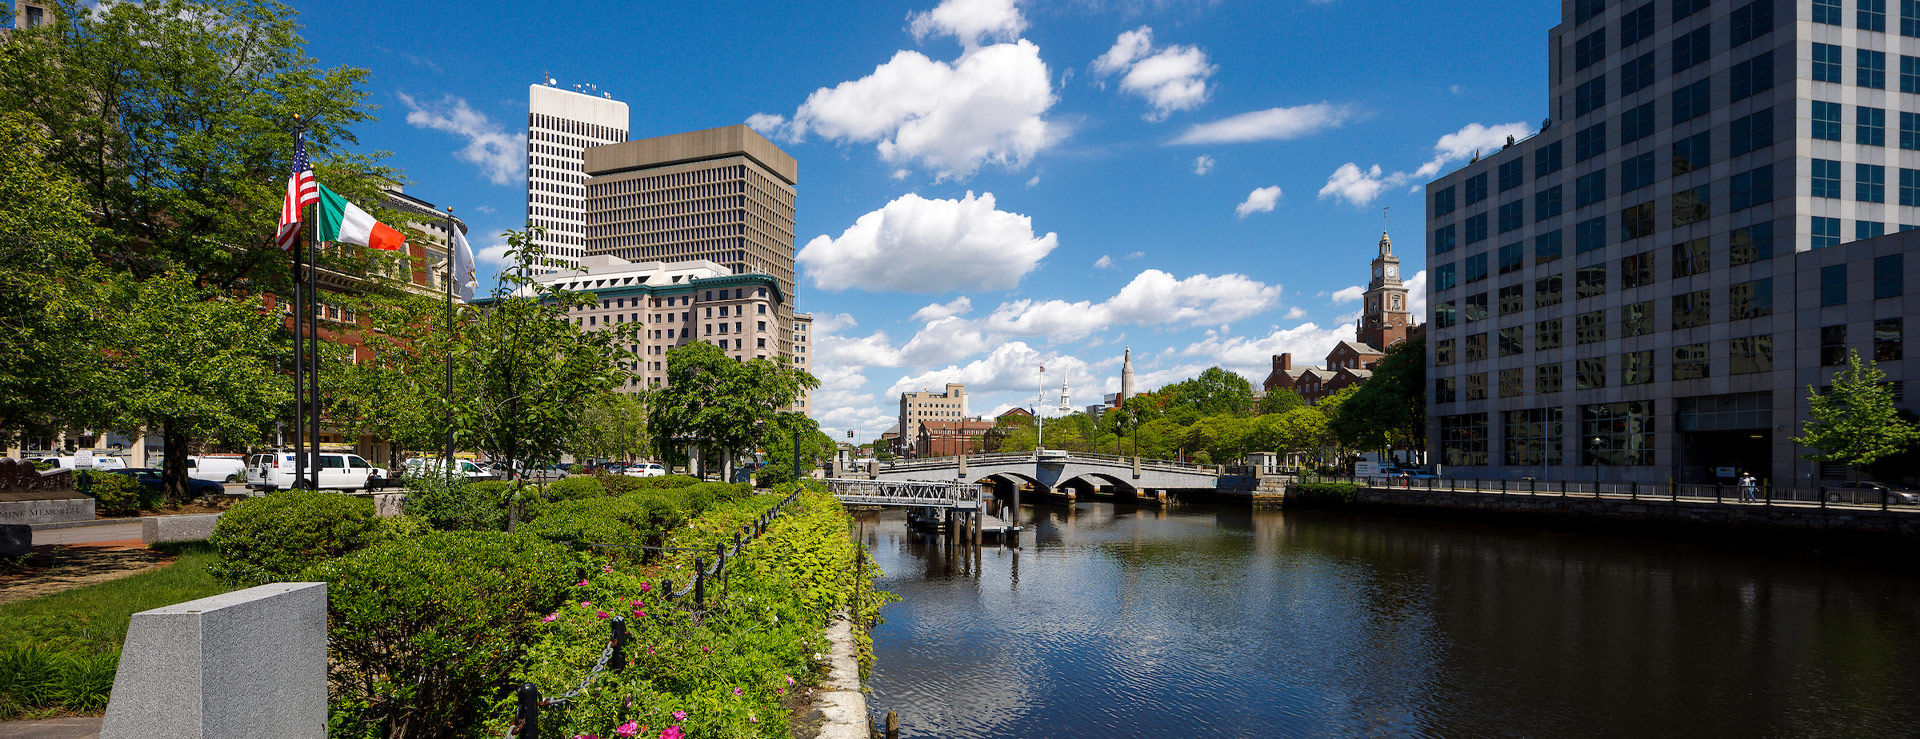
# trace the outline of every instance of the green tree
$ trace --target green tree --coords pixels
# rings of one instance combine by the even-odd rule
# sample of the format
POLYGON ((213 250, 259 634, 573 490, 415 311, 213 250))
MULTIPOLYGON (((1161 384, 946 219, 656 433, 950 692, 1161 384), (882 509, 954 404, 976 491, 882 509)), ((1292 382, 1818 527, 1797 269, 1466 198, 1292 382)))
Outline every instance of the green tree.
POLYGON ((1308 407, 1308 403, 1296 392, 1289 388, 1278 388, 1268 392, 1258 403, 1256 410, 1260 415, 1281 414, 1300 408, 1308 407))
MULTIPOLYGON (((591 400, 629 381, 632 375, 622 366, 638 360, 626 347, 636 343, 639 323, 618 324, 602 331, 585 331, 574 323, 568 312, 598 302, 592 294, 562 290, 531 278, 541 252, 526 232, 506 232, 509 259, 518 266, 502 270, 495 288, 463 335, 455 354, 456 384, 463 398, 457 410, 456 440, 514 468, 557 460, 566 449, 576 424, 591 400)), ((509 504, 509 528, 516 526, 520 507, 529 494, 521 477, 516 474, 509 504)))
POLYGON ((1894 407, 1892 393, 1885 383, 1885 375, 1870 361, 1863 364, 1857 352, 1850 351, 1847 368, 1834 374, 1830 393, 1823 395, 1813 386, 1808 387, 1809 420, 1803 422, 1802 435, 1792 441, 1819 451, 1801 456, 1813 461, 1845 464, 1853 469, 1869 465, 1882 458, 1902 452, 1920 436, 1920 428, 1900 417, 1894 407))
POLYGON ((1244 377, 1217 367, 1210 367, 1197 377, 1167 386, 1156 392, 1169 396, 1169 412, 1182 408, 1190 410, 1196 414, 1195 418, 1224 414, 1245 415, 1253 410, 1252 386, 1244 377))
POLYGON ((712 344, 697 341, 668 351, 668 384, 654 395, 650 425, 656 447, 662 454, 677 461, 688 457, 687 449, 698 448, 701 459, 716 454, 724 473, 730 474, 734 457, 759 446, 779 410, 792 404, 803 390, 818 387, 819 383, 811 374, 780 361, 761 359, 736 361, 712 344))
POLYGON ((1316 450, 1326 436, 1328 421, 1325 415, 1312 407, 1301 407, 1283 413, 1262 415, 1252 421, 1246 442, 1246 451, 1269 451, 1283 455, 1316 450))
POLYGON ((1410 340, 1395 344, 1375 366, 1372 376, 1346 399, 1345 407, 1333 424, 1333 431, 1343 445, 1359 449, 1388 451, 1392 446, 1423 450, 1425 435, 1425 365, 1424 340, 1410 340))
POLYGON ((359 204, 378 209, 375 187, 394 176, 371 157, 352 154, 353 128, 372 119, 363 84, 368 72, 348 67, 321 70, 305 52, 291 8, 266 0, 168 0, 104 3, 60 1, 54 23, 17 31, 0 48, 0 110, 30 113, 54 142, 46 150, 47 163, 70 174, 84 190, 80 201, 99 226, 90 246, 102 263, 144 279, 176 269, 191 271, 199 285, 271 289, 287 283, 286 255, 272 243, 293 147, 291 126, 304 114, 307 142, 321 180, 359 204))
POLYGON ((375 330, 355 332, 369 357, 355 362, 329 361, 322 376, 327 421, 351 438, 364 434, 387 440, 392 448, 388 466, 398 469, 402 450, 435 452, 430 456, 442 457, 453 408, 461 402, 446 389, 446 360, 465 327, 460 325, 448 331, 440 299, 400 292, 390 295, 378 294, 360 302, 360 312, 375 330))
POLYGON ((757 471, 757 482, 765 487, 791 481, 795 478, 794 469, 794 450, 797 437, 800 452, 799 469, 803 475, 819 469, 821 464, 834 458, 837 448, 833 439, 819 429, 818 423, 804 414, 783 412, 776 415, 772 430, 767 435, 763 445, 766 464, 757 471))
POLYGON ((648 430, 646 401, 639 395, 607 391, 595 397, 587 403, 573 433, 571 446, 573 454, 625 462, 630 462, 650 455, 653 440, 648 430))
POLYGON ((240 445, 258 439, 290 397, 290 384, 277 368, 284 346, 275 339, 281 318, 251 298, 236 298, 221 290, 196 286, 193 275, 176 271, 144 281, 117 279, 112 286, 112 304, 122 313, 115 324, 108 357, 109 384, 94 390, 114 394, 114 414, 122 424, 160 430, 164 441, 164 477, 168 499, 177 502, 186 498, 188 440, 206 438, 240 445))

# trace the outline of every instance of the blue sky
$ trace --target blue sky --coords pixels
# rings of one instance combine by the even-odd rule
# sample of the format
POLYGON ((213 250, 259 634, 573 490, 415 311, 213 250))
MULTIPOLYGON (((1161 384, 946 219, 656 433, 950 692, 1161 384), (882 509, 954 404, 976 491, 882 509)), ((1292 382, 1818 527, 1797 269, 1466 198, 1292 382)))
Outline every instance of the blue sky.
POLYGON ((798 309, 816 314, 816 418, 839 438, 872 439, 892 421, 899 391, 965 381, 975 415, 1032 403, 1043 362, 1052 398, 1064 376, 1079 407, 1117 389, 1122 346, 1131 346, 1143 391, 1221 364, 1259 383, 1274 352, 1317 359, 1351 330, 1383 217, 1409 276, 1423 271, 1423 183, 1512 134, 1536 130, 1545 109, 1545 31, 1558 21, 1559 3, 1268 0, 1264 2, 924 0, 910 3, 466 3, 294 2, 319 63, 368 67, 379 120, 358 129, 362 150, 387 151, 417 197, 456 208, 483 247, 523 221, 525 88, 550 74, 565 86, 588 82, 630 104, 633 138, 751 122, 798 159, 798 309))

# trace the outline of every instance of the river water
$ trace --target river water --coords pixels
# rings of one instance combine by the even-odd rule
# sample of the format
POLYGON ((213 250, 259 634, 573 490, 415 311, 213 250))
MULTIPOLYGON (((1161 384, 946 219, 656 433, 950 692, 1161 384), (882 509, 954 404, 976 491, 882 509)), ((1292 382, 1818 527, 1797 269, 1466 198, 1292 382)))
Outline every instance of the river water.
POLYGON ((938 538, 908 531, 902 511, 860 514, 859 527, 898 602, 887 605, 876 633, 870 708, 899 711, 905 737, 1208 737, 1381 736, 1502 737, 1655 736, 1920 737, 1920 553, 1893 564, 1880 559, 1323 512, 1280 512, 1187 503, 1167 511, 1085 502, 1073 506, 1028 506, 1019 548, 950 549, 938 538))

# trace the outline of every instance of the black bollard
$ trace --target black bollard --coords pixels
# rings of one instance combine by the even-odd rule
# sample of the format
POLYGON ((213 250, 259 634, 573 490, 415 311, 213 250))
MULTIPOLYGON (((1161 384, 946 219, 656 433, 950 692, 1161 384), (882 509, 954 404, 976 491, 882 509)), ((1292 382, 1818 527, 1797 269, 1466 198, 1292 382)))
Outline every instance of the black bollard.
POLYGON ((517 691, 517 706, 515 723, 518 730, 514 733, 521 739, 540 739, 539 728, 540 694, 537 688, 531 684, 522 684, 517 691))
POLYGON ((700 558, 696 557, 695 562, 696 566, 695 575, 695 582, 693 588, 693 593, 695 600, 696 607, 704 607, 704 561, 700 558))
POLYGON ((660 587, 663 600, 670 601, 674 598, 671 580, 663 578, 660 587))
POLYGON ((609 663, 610 668, 617 671, 625 668, 627 664, 624 652, 624 647, 628 639, 627 625, 623 617, 617 616, 612 619, 611 628, 611 645, 613 650, 609 663))

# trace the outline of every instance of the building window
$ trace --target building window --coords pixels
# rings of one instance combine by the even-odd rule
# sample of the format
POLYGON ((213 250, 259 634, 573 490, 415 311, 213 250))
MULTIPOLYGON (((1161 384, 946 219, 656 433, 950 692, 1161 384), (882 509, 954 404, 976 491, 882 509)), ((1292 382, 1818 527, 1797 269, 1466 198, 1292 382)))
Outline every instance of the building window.
POLYGON ((1654 204, 1649 202, 1629 206, 1621 211, 1620 218, 1621 241, 1627 241, 1651 235, 1654 231, 1654 204))
POLYGON ((1709 377, 1708 344, 1700 343, 1675 347, 1671 374, 1674 381, 1693 379, 1703 379, 1709 377))
POLYGON ((1623 338, 1627 338, 1645 335, 1653 333, 1653 301, 1644 301, 1623 306, 1621 310, 1621 334, 1623 338))
POLYGON ((1730 17, 1731 29, 1731 45, 1736 47, 1768 33, 1773 28, 1773 0, 1757 0, 1733 11, 1730 17))
POLYGON ((1920 37, 1920 0, 1900 0, 1900 9, 1901 15, 1899 32, 1904 36, 1913 37, 1920 37))
POLYGON ((1856 143, 1861 145, 1874 146, 1885 146, 1885 124, 1886 118, 1885 109, 1860 106, 1856 106, 1856 143))
POLYGON ((1812 236, 1811 241, 1811 248, 1816 249, 1837 246, 1840 242, 1840 222, 1838 218, 1823 217, 1815 216, 1810 219, 1812 236))
POLYGON ((1468 402, 1483 401, 1487 398, 1487 375, 1483 373, 1475 373, 1464 376, 1464 385, 1463 400, 1468 402))
POLYGON ((1438 254, 1452 251, 1456 246, 1456 233, 1454 225, 1450 224, 1433 230, 1433 252, 1438 254))
POLYGON ((1483 172, 1466 179, 1464 185, 1464 196, 1466 205, 1473 205, 1487 198, 1487 174, 1483 172))
POLYGON ((1464 223, 1464 232, 1465 242, 1469 245, 1485 240, 1488 234, 1488 216, 1485 212, 1467 217, 1464 223))
POLYGON ((1582 299, 1597 297, 1603 295, 1606 291, 1606 268, 1604 264, 1598 264, 1579 268, 1575 271, 1575 298, 1582 299))
POLYGON ((1886 28, 1885 0, 1857 0, 1857 27, 1863 30, 1877 32, 1884 32, 1886 28))
POLYGON ((1435 403, 1452 403, 1457 401, 1457 383, 1455 377, 1435 378, 1435 403))
POLYGON ((1576 71, 1582 70, 1604 59, 1607 50, 1606 37, 1606 29, 1600 28, 1580 38, 1575 41, 1575 65, 1576 71))
POLYGON ((1898 144, 1900 148, 1907 150, 1920 150, 1920 114, 1903 112, 1900 115, 1900 130, 1898 144))
POLYGON ((1524 200, 1517 200, 1501 205, 1498 210, 1498 228, 1500 233, 1505 233, 1521 228, 1524 224, 1524 200))
POLYGON ((1861 240, 1875 238, 1884 235, 1884 224, 1880 222, 1868 221, 1856 221, 1856 231, 1855 240, 1861 240))
POLYGON ((1553 142, 1541 145, 1535 152, 1535 177, 1539 178, 1556 172, 1562 168, 1563 164, 1562 146, 1560 141, 1553 142))
POLYGON ((1675 192, 1672 197, 1672 225, 1677 227, 1707 220, 1710 214, 1710 194, 1708 185, 1701 185, 1696 187, 1675 192))
POLYGON ((1563 299, 1563 277, 1558 274, 1536 280, 1535 285, 1535 308, 1546 307, 1559 304, 1563 299))
POLYGON ((1577 132, 1575 136, 1575 156, 1576 162, 1583 162, 1604 153, 1607 147, 1606 122, 1603 120, 1577 132))
POLYGON ((1581 359, 1575 361, 1576 373, 1575 390, 1589 390, 1602 389, 1606 387, 1606 362, 1604 356, 1595 358, 1581 359))
POLYGON ((1498 355, 1502 357, 1518 355, 1524 352, 1524 327, 1517 326, 1500 329, 1497 336, 1498 346, 1498 355))
POLYGON ((1677 138, 1672 146, 1672 174, 1676 176, 1704 168, 1711 162, 1711 138, 1707 131, 1689 137, 1677 138))
POLYGON ((1576 253, 1585 253, 1603 248, 1606 244, 1605 237, 1606 229, 1604 217, 1596 217, 1576 224, 1576 253))
POLYGON ((1885 53, 1866 49, 1856 49, 1856 85, 1876 89, 1885 89, 1885 53))
POLYGON ((1481 466, 1487 464, 1487 413, 1473 413, 1456 415, 1441 416, 1439 426, 1442 462, 1451 466, 1481 466))
POLYGON ((1524 245, 1517 242, 1501 247, 1498 252, 1498 274, 1506 274, 1519 271, 1524 267, 1524 245))
POLYGON ((1843 106, 1837 103, 1831 103, 1817 100, 1812 102, 1812 119, 1810 136, 1815 139, 1831 141, 1841 141, 1841 111, 1843 106))
POLYGON ((1702 290, 1671 297, 1672 307, 1672 328, 1677 330, 1705 326, 1709 320, 1709 291, 1702 290))
POLYGON ((1902 254, 1875 257, 1874 268, 1874 295, 1877 299, 1903 296, 1903 278, 1904 270, 1902 254))
POLYGON ((1498 190, 1503 193, 1520 186, 1524 183, 1524 158, 1516 157, 1510 161, 1502 163, 1498 169, 1498 190))
POLYGON ((1833 198, 1840 198, 1840 162, 1833 160, 1813 159, 1810 183, 1811 190, 1810 194, 1814 197, 1833 198))
POLYGON ((1504 463, 1510 466, 1549 466, 1561 464, 1563 437, 1562 409, 1557 408, 1506 411, 1503 425, 1504 463))
POLYGON ((1856 164, 1856 200, 1864 202, 1884 202, 1885 176, 1885 166, 1866 164, 1856 164))
POLYGON ((1536 366, 1535 377, 1535 392, 1541 394, 1556 393, 1562 390, 1562 367, 1557 363, 1536 366))
POLYGON ((1738 320, 1762 317, 1771 315, 1773 304, 1772 278, 1763 278, 1748 282, 1735 284, 1730 287, 1730 320, 1738 320))
POLYGON ((1563 347, 1563 336, 1562 319, 1555 318, 1538 322, 1535 327, 1535 350, 1555 349, 1563 347))
POLYGON ((1623 290, 1652 284, 1654 280, 1653 273, 1653 252, 1649 251, 1625 257, 1621 259, 1621 284, 1623 290))
POLYGON ((1634 352, 1629 352, 1621 355, 1622 365, 1622 385, 1627 386, 1651 383, 1654 377, 1653 360, 1653 352, 1649 350, 1634 352))
POLYGON ((1455 339, 1443 339, 1435 342, 1434 359, 1436 366, 1448 366, 1454 363, 1455 339))
POLYGON ((1437 216, 1442 216, 1450 214, 1456 209, 1456 191, 1454 186, 1449 187, 1433 192, 1432 215, 1437 216))
POLYGON ((1562 237, 1560 231, 1556 230, 1536 236, 1534 251, 1536 264, 1542 264, 1556 260, 1561 256, 1562 248, 1562 237))
POLYGON ((1709 0, 1673 0, 1672 13, 1672 20, 1676 22, 1697 12, 1709 6, 1709 0))
POLYGON ((1582 465, 1649 466, 1655 464, 1653 438, 1656 424, 1653 400, 1581 405, 1581 429, 1582 465))
POLYGON ((1583 207, 1604 201, 1607 195, 1606 188, 1606 170, 1600 170, 1578 177, 1575 182, 1576 186, 1576 207, 1583 207))
POLYGON ((1450 328, 1456 324, 1457 318, 1457 310, 1453 301, 1435 304, 1434 317, 1435 328, 1440 329, 1450 328))
POLYGON ((1551 217, 1559 215, 1562 211, 1563 204, 1562 199, 1562 187, 1557 185, 1538 192, 1535 197, 1535 203, 1536 222, 1551 217))
POLYGON ((1708 238, 1698 238, 1675 245, 1672 249, 1672 277, 1676 279, 1706 273, 1710 268, 1710 255, 1708 238))
POLYGON ((1671 117, 1672 125, 1676 126, 1705 114, 1711 107, 1711 93, 1710 80, 1703 79, 1675 90, 1672 97, 1672 108, 1671 117))
POLYGON ((1653 184, 1655 177, 1655 165, 1653 153, 1648 152, 1623 160, 1621 165, 1620 192, 1624 194, 1653 184))
POLYGON ((1488 275, 1488 260, 1486 254, 1478 254, 1467 257, 1464 261, 1464 282, 1469 284, 1486 279, 1488 275))
POLYGON ((1747 98, 1773 87, 1773 74, 1772 51, 1767 51, 1757 55, 1748 60, 1734 65, 1730 73, 1730 103, 1747 98))
POLYGON ((1499 397, 1515 397, 1524 394, 1524 370, 1521 368, 1501 369, 1498 376, 1499 397))
POLYGON ((1653 35, 1654 25, 1654 3, 1650 2, 1623 14, 1620 23, 1620 48, 1624 49, 1640 41, 1653 35))
POLYGON ((1822 366, 1835 366, 1847 364, 1848 357, 1845 325, 1822 327, 1821 332, 1820 362, 1822 366))
POLYGON ((1820 286, 1821 306, 1826 307, 1844 305, 1847 301, 1847 277, 1845 264, 1821 267, 1820 278, 1820 286))
POLYGON ((1736 375, 1772 371, 1772 337, 1768 335, 1736 338, 1730 341, 1730 364, 1729 374, 1736 375))
MULTIPOLYGON (((1839 83, 1841 79, 1841 46, 1818 43, 1813 43, 1812 79, 1817 82, 1839 83)), ((1819 7, 1816 1, 1816 19, 1819 7)))
POLYGON ((1875 362, 1898 360, 1902 358, 1903 326, 1903 318, 1890 318, 1874 321, 1874 358, 1875 362))
POLYGON ((1606 339, 1605 322, 1605 310, 1598 310, 1575 315, 1575 326, 1574 333, 1576 346, 1601 342, 1606 339))
POLYGON ((1481 361, 1487 359, 1487 335, 1483 333, 1466 336, 1462 356, 1463 361, 1481 361))
POLYGON ((1621 141, 1622 145, 1650 136, 1656 128, 1655 107, 1652 101, 1623 112, 1621 119, 1621 141))
POLYGON ((1513 285, 1500 288, 1498 295, 1499 315, 1507 315, 1524 311, 1524 285, 1513 285))
POLYGON ((1706 61, 1711 57, 1712 48, 1711 25, 1705 25, 1693 31, 1677 36, 1673 44, 1673 55, 1672 72, 1678 74, 1684 70, 1706 61))
POLYGON ((1486 319, 1488 315, 1488 299, 1485 293, 1464 297, 1463 303, 1464 307, 1463 311, 1465 321, 1469 323, 1486 319))
POLYGON ((1446 263, 1435 268, 1433 288, 1437 291, 1451 289, 1456 285, 1456 263, 1446 263))

